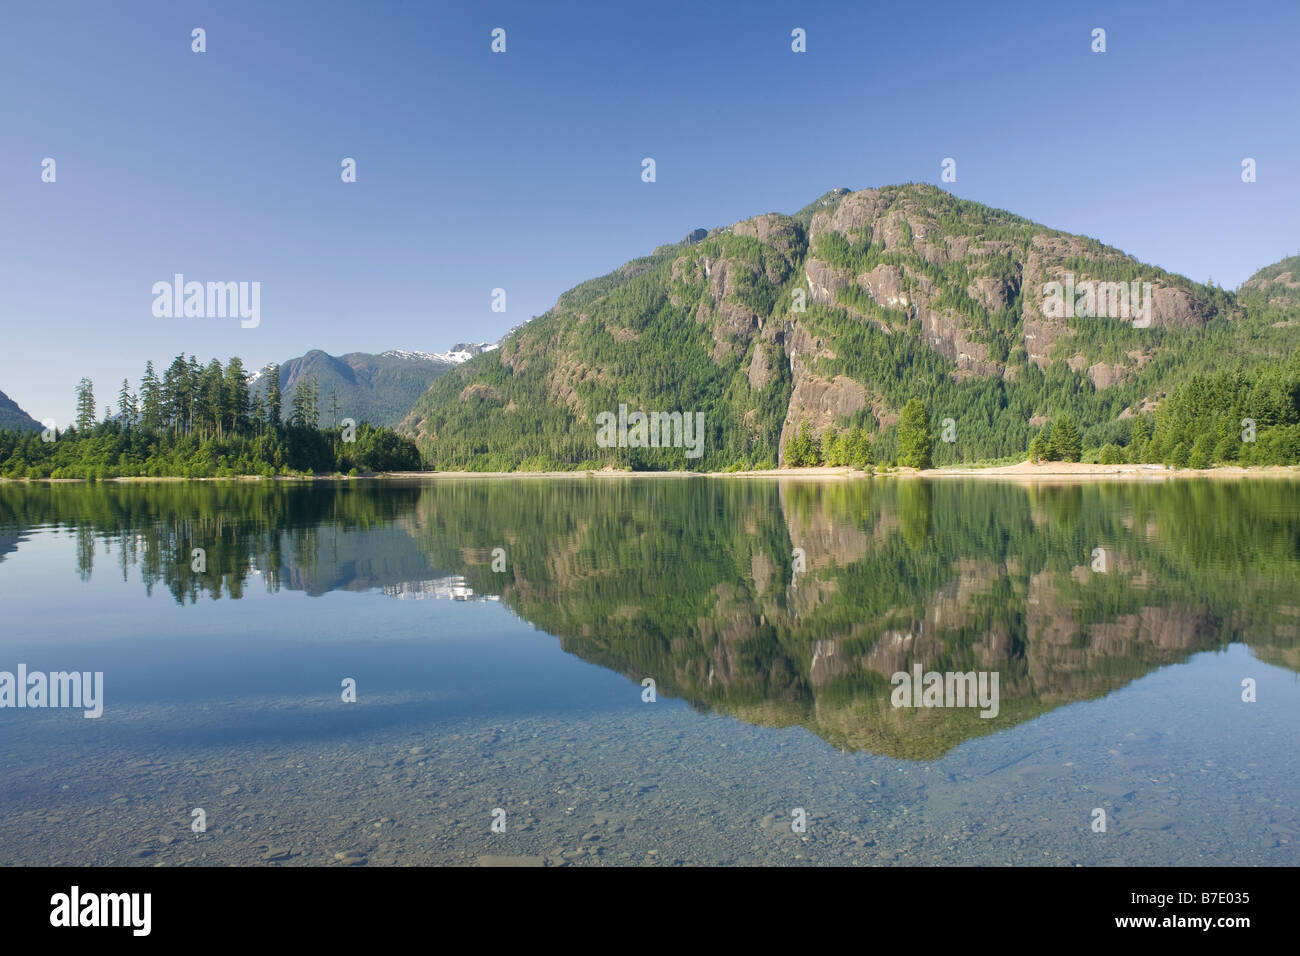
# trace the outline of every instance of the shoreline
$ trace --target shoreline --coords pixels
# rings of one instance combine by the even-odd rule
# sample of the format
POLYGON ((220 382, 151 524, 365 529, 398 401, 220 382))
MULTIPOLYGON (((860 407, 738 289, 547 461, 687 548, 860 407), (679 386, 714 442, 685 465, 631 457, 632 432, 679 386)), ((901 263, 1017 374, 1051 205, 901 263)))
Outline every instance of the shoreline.
MULTIPOLYGON (((1204 469, 1177 469, 1157 464, 1123 464, 1109 465, 1064 462, 1022 463, 992 466, 949 466, 924 470, 900 467, 872 474, 847 466, 826 466, 723 472, 599 470, 511 472, 413 471, 376 473, 361 475, 258 476, 254 475, 194 478, 171 476, 128 476, 94 479, 95 483, 210 482, 276 482, 390 480, 435 480, 606 479, 723 478, 834 481, 880 478, 987 479, 1022 482, 1161 481, 1184 478, 1245 479, 1300 479, 1300 465, 1232 466, 1204 469)), ((88 478, 0 478, 0 484, 21 483, 92 483, 88 478)))

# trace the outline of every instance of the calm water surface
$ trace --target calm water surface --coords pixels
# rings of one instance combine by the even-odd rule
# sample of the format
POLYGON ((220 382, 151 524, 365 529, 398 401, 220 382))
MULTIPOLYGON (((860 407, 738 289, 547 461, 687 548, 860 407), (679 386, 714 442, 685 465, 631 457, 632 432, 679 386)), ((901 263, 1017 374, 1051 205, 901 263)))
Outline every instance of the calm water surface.
POLYGON ((86 720, 80 710, 0 708, 0 864, 651 864, 1295 864, 1300 861, 1300 485, 1268 481, 1020 486, 980 481, 576 480, 0 485, 0 671, 103 671, 104 716, 86 720), (918 665, 925 671, 998 674, 998 716, 969 707, 893 707, 890 677, 918 665), (194 809, 203 808, 207 831, 191 831, 194 809), (654 679, 657 700, 643 701, 643 678, 654 679), (341 699, 346 678, 356 681, 356 702, 341 699), (796 807, 806 812, 806 831, 791 830, 796 807), (495 810, 504 811, 505 833, 491 832, 495 810))

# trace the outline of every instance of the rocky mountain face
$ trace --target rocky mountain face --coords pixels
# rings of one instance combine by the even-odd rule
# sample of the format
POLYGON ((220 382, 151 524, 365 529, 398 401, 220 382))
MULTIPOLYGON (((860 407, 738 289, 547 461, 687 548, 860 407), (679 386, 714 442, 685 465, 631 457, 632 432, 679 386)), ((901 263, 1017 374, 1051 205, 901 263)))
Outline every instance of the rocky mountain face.
POLYGON ((1074 315, 1047 314, 1044 289, 1052 281, 1079 288, 1101 282, 1150 283, 1151 325, 1157 328, 1201 327, 1217 312, 1208 289, 1137 261, 1092 239, 1049 230, 1009 214, 957 200, 927 186, 853 192, 812 217, 805 271, 812 300, 831 307, 843 307, 859 321, 873 323, 886 335, 916 325, 925 344, 952 363, 953 378, 1014 377, 1026 360, 1042 370, 1061 357, 1074 371, 1085 370, 1095 386, 1102 389, 1133 373, 1150 356, 1138 351, 1113 364, 1086 364, 1087 353, 1070 348, 1074 315))
MULTIPOLYGON (((1234 294, 1149 266, 1093 239, 1060 232, 922 184, 858 191, 834 190, 794 215, 767 214, 712 231, 695 230, 683 240, 565 293, 551 311, 514 331, 493 354, 477 357, 433 384, 401 426, 438 466, 513 465, 526 458, 639 467, 720 467, 778 462, 787 438, 806 424, 816 438, 829 428, 863 427, 887 449, 901 408, 911 396, 927 399, 936 422, 951 416, 962 437, 935 456, 969 460, 1023 452, 1032 431, 1053 414, 1070 411, 1099 446, 1124 420, 1154 407, 1182 375, 1235 351, 1247 363, 1265 354, 1289 354, 1300 338, 1276 322, 1260 332, 1261 309, 1244 310, 1234 294), (596 443, 596 416, 624 404, 630 409, 705 411, 709 451, 695 464, 659 449, 606 448, 596 443)), ((1278 266, 1254 278, 1250 289, 1287 302, 1300 274, 1278 266)))
POLYGON ((30 431, 41 430, 41 424, 21 408, 4 393, 0 391, 0 429, 19 431, 30 431))
POLYGON ((1294 310, 1300 308, 1300 255, 1284 259, 1257 272, 1240 287, 1238 294, 1243 300, 1253 300, 1262 306, 1285 310, 1294 310))

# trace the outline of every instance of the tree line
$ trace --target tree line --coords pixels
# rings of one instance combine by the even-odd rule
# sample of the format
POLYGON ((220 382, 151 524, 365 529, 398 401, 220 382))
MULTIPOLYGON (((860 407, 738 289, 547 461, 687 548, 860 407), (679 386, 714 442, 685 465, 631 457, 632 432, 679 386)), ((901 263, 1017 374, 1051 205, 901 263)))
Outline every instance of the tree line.
MULTIPOLYGON (((1174 389, 1153 412, 1131 414, 1094 427, 1087 433, 1105 437, 1103 444, 1085 444, 1085 431, 1071 412, 1060 411, 1033 434, 1026 450, 1029 461, 1091 462, 1104 464, 1147 463, 1197 469, 1223 465, 1263 466, 1300 464, 1300 354, 1298 350, 1286 361, 1260 364, 1254 368, 1195 374, 1174 389)), ((932 411, 924 401, 913 397, 905 406, 890 443, 855 426, 844 435, 827 428, 820 441, 810 434, 806 422, 786 440, 784 462, 793 467, 820 465, 900 465, 917 468, 933 467, 935 446, 931 429, 932 411)), ((969 428, 968 421, 956 422, 958 436, 969 428)))
MULTIPOLYGON (((175 357, 160 379, 151 360, 147 362, 137 390, 132 390, 129 380, 124 378, 118 391, 116 414, 110 405, 104 408, 104 420, 116 420, 128 427, 137 426, 180 434, 197 433, 203 437, 245 434, 284 422, 295 427, 314 426, 318 421, 319 394, 315 378, 305 377, 296 384, 291 400, 290 414, 284 418, 279 365, 271 365, 262 373, 269 378, 266 394, 255 394, 250 388, 250 378, 240 358, 232 357, 225 367, 214 357, 205 367, 192 355, 187 359, 183 354, 175 357)), ((76 427, 80 432, 90 430, 96 423, 96 405, 92 380, 82 377, 76 388, 76 427)), ((337 416, 337 398, 332 405, 337 416)))
POLYGON ((268 386, 263 395, 250 390, 250 378, 238 356, 223 364, 215 358, 204 366, 193 356, 178 355, 159 378, 150 360, 135 390, 125 378, 118 391, 116 413, 110 405, 97 420, 93 381, 84 377, 76 385, 76 421, 68 430, 49 433, 0 431, 0 476, 14 478, 95 478, 125 476, 221 477, 248 474, 268 476, 301 473, 354 473, 418 469, 422 463, 414 443, 390 430, 365 423, 339 428, 337 397, 331 401, 334 427, 318 428, 319 396, 316 381, 308 376, 295 385, 286 417, 277 366, 267 367, 268 386))

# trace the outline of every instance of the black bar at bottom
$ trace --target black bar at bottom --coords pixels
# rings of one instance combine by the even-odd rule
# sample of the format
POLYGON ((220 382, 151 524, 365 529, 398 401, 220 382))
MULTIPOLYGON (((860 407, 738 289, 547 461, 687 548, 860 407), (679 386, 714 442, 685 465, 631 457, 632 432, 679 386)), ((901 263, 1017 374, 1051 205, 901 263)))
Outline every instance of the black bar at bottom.
POLYGON ((7 943, 24 938, 91 940, 215 944, 280 939, 337 943, 363 938, 369 943, 435 928, 490 933, 494 943, 511 930, 542 942, 548 935, 591 940, 590 930, 603 928, 660 942, 677 937, 699 919, 732 942, 751 934, 770 943, 773 935, 819 933, 838 923, 846 932, 929 934, 947 927, 968 941, 1034 933, 1061 940, 1187 941, 1193 935, 1225 945, 1285 931, 1291 915, 1282 913, 1294 872, 1281 869, 996 869, 950 868, 837 869, 827 868, 645 870, 601 868, 597 884, 587 884, 597 868, 546 875, 535 870, 279 868, 92 869, 0 868, 0 913, 7 943), (119 925, 85 926, 85 921, 119 925))

